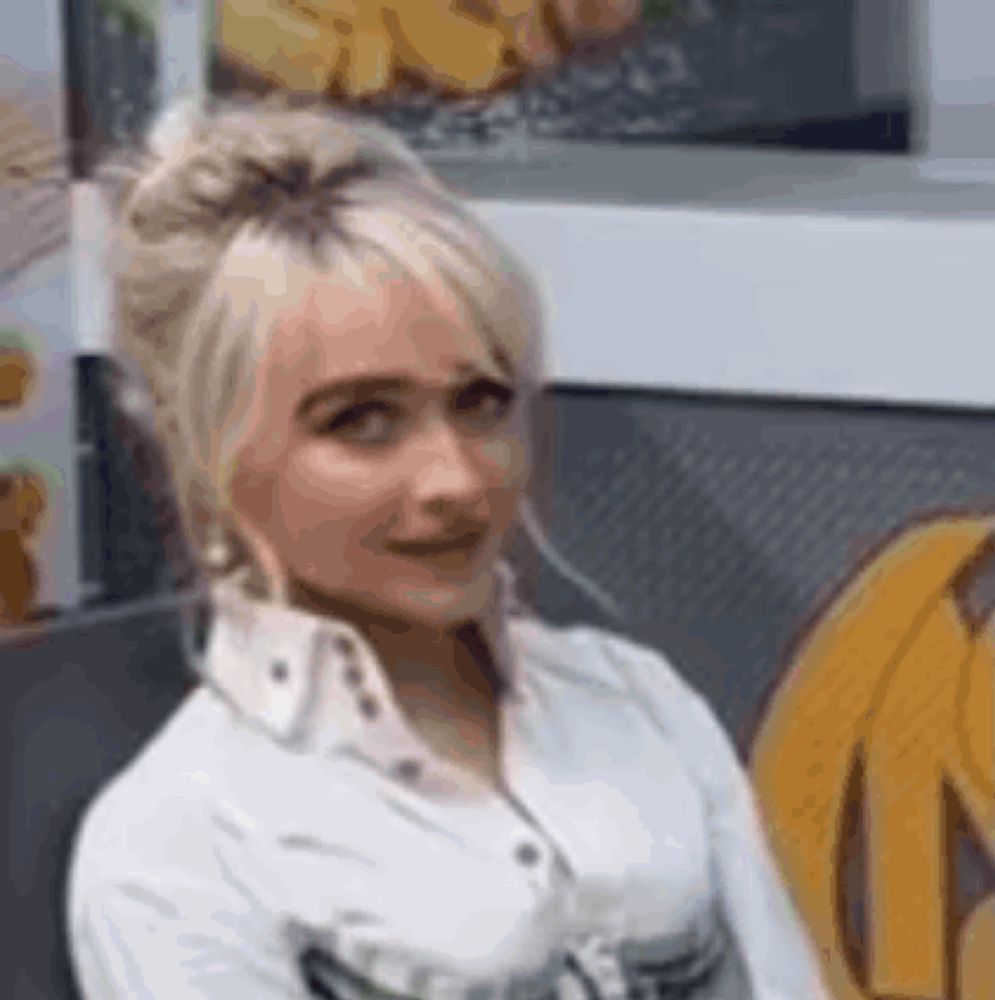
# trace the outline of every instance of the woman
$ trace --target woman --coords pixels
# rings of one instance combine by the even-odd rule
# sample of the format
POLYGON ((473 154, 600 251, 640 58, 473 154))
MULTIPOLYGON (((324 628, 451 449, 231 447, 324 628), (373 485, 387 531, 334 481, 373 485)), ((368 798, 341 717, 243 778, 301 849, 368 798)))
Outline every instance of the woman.
POLYGON ((746 780, 730 744, 705 704, 655 652, 591 627, 555 628, 517 610, 501 547, 516 519, 529 520, 529 410, 542 380, 538 310, 531 285, 514 260, 391 135, 370 124, 322 111, 269 107, 223 109, 192 122, 137 165, 120 200, 115 314, 121 346, 145 380, 190 545, 210 579, 214 618, 197 688, 140 756, 109 785, 87 812, 73 855, 68 920, 76 970, 89 1000, 300 997, 735 998, 806 1000, 823 995, 814 956, 770 861, 746 780))

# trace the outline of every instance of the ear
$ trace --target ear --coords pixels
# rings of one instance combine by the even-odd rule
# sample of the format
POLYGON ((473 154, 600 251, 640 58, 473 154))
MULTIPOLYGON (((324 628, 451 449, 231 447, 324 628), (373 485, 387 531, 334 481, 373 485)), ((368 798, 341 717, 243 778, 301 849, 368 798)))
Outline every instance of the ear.
POLYGON ((289 603, 289 581, 280 553, 280 548, 273 520, 260 521, 245 513, 233 512, 230 518, 239 539, 261 577, 261 582, 274 602, 285 605, 289 603))

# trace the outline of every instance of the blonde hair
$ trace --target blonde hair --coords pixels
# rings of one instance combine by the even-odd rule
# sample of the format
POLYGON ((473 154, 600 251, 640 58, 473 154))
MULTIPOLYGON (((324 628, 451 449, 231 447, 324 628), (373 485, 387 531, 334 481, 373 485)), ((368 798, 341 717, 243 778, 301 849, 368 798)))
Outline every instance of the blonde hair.
POLYGON ((322 105, 298 106, 279 98, 257 103, 229 100, 203 112, 190 105, 171 108, 150 132, 144 149, 116 158, 101 171, 114 202, 113 313, 115 350, 121 375, 119 402, 162 446, 184 535, 201 568, 212 568, 210 531, 225 504, 244 391, 273 331, 276 311, 286 306, 287 276, 295 270, 328 271, 374 252, 423 283, 441 280, 461 299, 496 361, 527 388, 538 389, 543 381, 541 310, 535 288, 522 264, 444 188, 401 139, 376 123, 322 105), (283 255, 286 267, 272 266, 273 251, 283 255))

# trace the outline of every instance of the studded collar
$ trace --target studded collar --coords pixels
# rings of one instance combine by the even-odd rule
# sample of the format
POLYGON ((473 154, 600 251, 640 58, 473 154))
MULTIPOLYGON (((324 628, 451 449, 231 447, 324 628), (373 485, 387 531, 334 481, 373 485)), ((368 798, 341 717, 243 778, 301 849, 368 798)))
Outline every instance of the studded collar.
MULTIPOLYGON (((375 649, 358 628, 343 618, 332 618, 251 597, 232 583, 218 582, 212 586, 213 621, 201 667, 202 679, 238 713, 242 720, 297 752, 354 753, 406 780, 454 791, 466 783, 453 768, 439 761, 413 729, 398 706, 375 649)), ((518 611, 511 572, 502 564, 495 600, 479 623, 491 647, 507 694, 514 698, 520 691, 519 665, 511 645, 510 617, 518 611)))

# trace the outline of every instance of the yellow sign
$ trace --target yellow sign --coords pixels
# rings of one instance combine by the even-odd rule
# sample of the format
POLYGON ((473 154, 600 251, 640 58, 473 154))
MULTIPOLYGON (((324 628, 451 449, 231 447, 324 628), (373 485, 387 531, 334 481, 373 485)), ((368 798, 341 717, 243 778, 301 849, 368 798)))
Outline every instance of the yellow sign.
POLYGON ((48 509, 46 479, 39 469, 19 465, 8 468, 0 468, 0 630, 5 626, 20 626, 29 621, 37 598, 39 575, 32 546, 43 525, 48 509))
POLYGON ((995 518, 949 518, 925 524, 906 532, 860 571, 810 631, 768 713, 754 753, 754 777, 776 855, 823 956, 829 983, 839 1000, 991 1000, 995 995, 995 879, 988 884, 989 894, 961 917, 954 860, 959 837, 969 839, 995 865, 995 631, 966 612, 961 596, 973 573, 991 562, 995 518), (854 941, 846 915, 856 907, 863 910, 863 940, 854 941), (863 884, 855 887, 844 873, 853 860, 863 862, 863 884), (861 810, 863 835, 855 844, 847 839, 856 808, 861 810))
POLYGON ((228 63, 274 85, 297 91, 363 98, 391 91, 400 83, 419 83, 453 95, 479 94, 508 85, 530 70, 556 65, 580 40, 605 40, 620 35, 640 20, 641 0, 349 0, 225 0, 219 5, 216 38, 219 55, 228 63))
POLYGON ((34 378, 34 364, 30 355, 25 351, 15 348, 7 348, 0 345, 0 411, 15 409, 23 405, 34 378))

